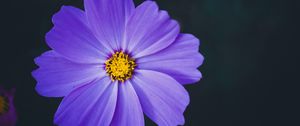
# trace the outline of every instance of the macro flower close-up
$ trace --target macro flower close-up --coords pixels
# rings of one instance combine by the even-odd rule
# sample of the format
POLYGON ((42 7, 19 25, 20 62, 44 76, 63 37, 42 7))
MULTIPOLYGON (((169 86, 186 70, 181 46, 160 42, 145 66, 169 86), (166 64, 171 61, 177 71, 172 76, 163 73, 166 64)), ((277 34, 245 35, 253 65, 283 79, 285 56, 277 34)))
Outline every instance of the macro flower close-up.
POLYGON ((48 97, 64 97, 55 114, 54 123, 63 126, 75 126, 79 125, 90 126, 144 126, 144 115, 148 117, 158 125, 165 126, 169 126, 184 125, 185 121, 183 114, 190 101, 188 93, 183 86, 187 84, 192 84, 200 80, 202 76, 198 68, 202 63, 204 58, 199 52, 199 40, 194 36, 190 34, 180 33, 180 27, 178 22, 172 19, 166 11, 160 10, 155 1, 145 1, 136 7, 132 0, 84 0, 84 10, 69 6, 64 6, 53 16, 52 21, 54 26, 45 36, 47 44, 51 49, 35 59, 35 63, 40 67, 32 73, 37 82, 36 90, 40 95, 48 97))

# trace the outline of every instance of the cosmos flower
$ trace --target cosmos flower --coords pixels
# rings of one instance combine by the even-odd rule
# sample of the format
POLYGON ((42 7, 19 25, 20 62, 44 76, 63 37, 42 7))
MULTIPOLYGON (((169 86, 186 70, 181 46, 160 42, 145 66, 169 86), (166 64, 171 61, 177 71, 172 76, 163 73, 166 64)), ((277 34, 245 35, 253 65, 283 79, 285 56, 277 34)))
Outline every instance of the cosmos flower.
POLYGON ((17 118, 17 116, 15 108, 13 102, 15 89, 12 89, 9 91, 4 90, 4 88, 0 87, 0 125, 3 126, 15 126, 17 118))
POLYGON ((199 44, 199 40, 191 34, 182 34, 177 22, 171 19, 166 11, 160 11, 156 3, 152 1, 146 1, 135 8, 133 0, 84 0, 84 11, 70 6, 63 6, 59 12, 54 15, 52 19, 54 26, 46 35, 46 41, 52 50, 46 52, 35 59, 35 63, 40 67, 32 73, 37 82, 36 89, 39 94, 49 97, 64 97, 54 117, 54 123, 63 126, 75 126, 79 125, 90 126, 140 126, 144 125, 144 114, 159 125, 183 125, 185 121, 183 114, 189 102, 189 93, 184 89, 183 85, 193 83, 197 81, 201 78, 201 73, 196 69, 203 63, 203 56, 198 52, 199 44))

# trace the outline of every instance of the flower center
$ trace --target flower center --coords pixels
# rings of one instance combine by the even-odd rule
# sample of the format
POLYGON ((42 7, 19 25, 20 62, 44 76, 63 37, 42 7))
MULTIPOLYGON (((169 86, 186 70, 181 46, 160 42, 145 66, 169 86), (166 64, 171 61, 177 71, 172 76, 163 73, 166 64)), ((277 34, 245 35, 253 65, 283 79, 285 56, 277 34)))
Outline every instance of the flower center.
POLYGON ((8 110, 9 106, 7 97, 0 95, 0 115, 4 114, 4 113, 8 112, 8 110))
POLYGON ((124 82, 126 80, 132 77, 133 72, 136 65, 134 59, 130 58, 128 54, 126 54, 121 51, 113 54, 111 58, 110 58, 105 62, 106 66, 105 68, 107 73, 108 73, 112 81, 114 81, 116 80, 124 82))

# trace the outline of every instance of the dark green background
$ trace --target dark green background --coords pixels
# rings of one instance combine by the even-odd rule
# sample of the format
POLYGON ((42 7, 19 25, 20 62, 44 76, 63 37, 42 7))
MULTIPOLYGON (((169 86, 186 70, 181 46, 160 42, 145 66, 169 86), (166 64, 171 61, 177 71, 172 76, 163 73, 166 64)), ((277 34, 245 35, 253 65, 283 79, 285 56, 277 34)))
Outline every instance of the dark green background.
MULTIPOLYGON (((299 77, 298 69, 299 59, 299 32, 297 23, 299 22, 299 2, 290 0, 157 0, 160 8, 169 12, 171 16, 180 22, 183 32, 195 34, 201 41, 201 52, 205 57, 205 62, 200 68, 203 74, 203 79, 197 84, 186 86, 191 98, 191 102, 185 113, 187 126, 286 126, 299 125, 299 77)), ((49 49, 45 43, 44 38, 45 33, 52 27, 51 18, 53 14, 59 10, 62 5, 73 5, 82 8, 82 0, 1 0, 0 28, 1 32, 0 61, 0 84, 8 88, 17 87, 15 103, 19 117, 18 126, 45 126, 52 125, 53 117, 61 99, 38 96, 34 89, 36 81, 31 77, 31 71, 37 68, 32 59, 49 49)), ((154 125, 147 118, 146 125, 154 125)), ((142 3, 140 0, 135 3, 142 3)))

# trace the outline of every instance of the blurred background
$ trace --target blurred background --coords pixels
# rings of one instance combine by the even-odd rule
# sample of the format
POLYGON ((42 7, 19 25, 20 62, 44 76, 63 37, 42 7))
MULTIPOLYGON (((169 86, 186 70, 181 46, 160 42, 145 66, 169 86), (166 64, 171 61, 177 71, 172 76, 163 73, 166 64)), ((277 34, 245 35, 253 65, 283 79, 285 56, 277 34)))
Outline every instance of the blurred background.
MULTIPOLYGON (((201 41, 200 51, 205 57, 205 63, 199 68, 203 74, 203 79, 196 84, 185 86, 190 94, 191 101, 185 113, 186 126, 286 126, 299 125, 299 68, 299 24, 299 1, 294 0, 156 0, 162 10, 167 10, 172 17, 180 22, 182 32, 195 34, 201 41)), ((36 82, 31 75, 31 71, 38 67, 33 63, 33 59, 49 49, 44 40, 44 36, 52 27, 51 16, 58 11, 62 5, 70 5, 83 8, 83 0, 5 0, 1 2, 0 28, 1 32, 0 61, 0 85, 9 90, 16 87, 14 103, 18 116, 17 126, 52 126, 54 114, 62 98, 50 98, 39 96, 35 91, 36 82)), ((146 126, 156 125, 151 121, 146 119, 146 126)), ((143 0, 135 0, 136 4, 140 4, 143 0)))

